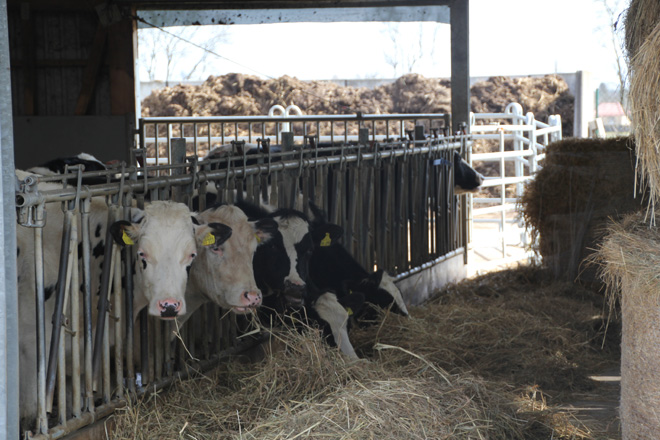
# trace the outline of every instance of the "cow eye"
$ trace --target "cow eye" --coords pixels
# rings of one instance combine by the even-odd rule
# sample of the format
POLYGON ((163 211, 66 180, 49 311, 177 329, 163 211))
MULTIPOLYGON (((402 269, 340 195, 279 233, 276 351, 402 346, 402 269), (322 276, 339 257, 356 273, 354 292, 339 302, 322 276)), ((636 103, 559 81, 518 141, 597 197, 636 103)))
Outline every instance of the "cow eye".
POLYGON ((197 254, 195 251, 194 254, 193 252, 190 256, 192 260, 193 259, 196 258, 197 254))
POLYGON ((144 251, 140 250, 137 253, 137 255, 141 258, 146 258, 146 253, 145 255, 144 251))

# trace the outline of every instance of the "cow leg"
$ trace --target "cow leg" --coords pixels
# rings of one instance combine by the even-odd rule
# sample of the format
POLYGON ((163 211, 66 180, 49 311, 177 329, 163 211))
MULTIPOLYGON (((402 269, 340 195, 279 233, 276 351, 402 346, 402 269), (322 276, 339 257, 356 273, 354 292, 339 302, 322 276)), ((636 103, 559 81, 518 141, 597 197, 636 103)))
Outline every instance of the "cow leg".
POLYGON ((354 350, 348 336, 348 330, 347 326, 349 317, 348 313, 338 302, 335 294, 327 292, 322 294, 313 306, 314 309, 323 320, 330 326, 332 334, 337 345, 343 353, 347 355, 351 360, 355 360, 359 359, 354 350))

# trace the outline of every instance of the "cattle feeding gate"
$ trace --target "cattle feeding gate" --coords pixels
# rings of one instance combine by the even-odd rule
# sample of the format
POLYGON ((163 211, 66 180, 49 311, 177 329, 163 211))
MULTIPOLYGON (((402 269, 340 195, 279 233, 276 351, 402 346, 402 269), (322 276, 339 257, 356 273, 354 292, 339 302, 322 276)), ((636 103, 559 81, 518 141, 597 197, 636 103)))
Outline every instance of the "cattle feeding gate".
POLYGON ((125 404, 129 396, 158 390, 177 380, 205 370, 261 341, 262 336, 241 337, 236 327, 236 316, 208 303, 179 329, 175 322, 148 317, 144 309, 134 321, 132 272, 135 263, 130 252, 114 244, 107 227, 100 238, 98 226, 90 222, 94 203, 105 205, 106 225, 130 217, 130 208, 157 200, 175 200, 204 209, 207 195, 215 192, 217 200, 229 203, 243 199, 279 207, 294 207, 308 213, 310 200, 326 212, 329 220, 343 227, 343 244, 366 269, 386 269, 399 281, 467 248, 467 200, 454 195, 452 159, 455 151, 468 152, 471 141, 469 134, 448 135, 449 115, 430 114, 402 115, 356 115, 340 116, 291 116, 285 121, 277 117, 147 118, 141 119, 137 147, 133 152, 134 164, 117 166, 106 171, 84 172, 83 167, 72 167, 60 176, 25 176, 18 184, 16 198, 19 225, 34 238, 34 284, 28 293, 36 312, 36 343, 26 348, 36 353, 36 422, 29 424, 35 438, 60 438, 107 415, 125 404), (53 239, 48 230, 55 230, 61 242, 56 280, 48 280, 48 268, 54 261, 44 261, 44 240, 53 239), (226 155, 201 161, 200 157, 216 146, 225 146, 226 155), (105 183, 87 184, 89 178, 102 179, 105 183), (248 148, 255 141, 259 147, 256 153, 248 148))

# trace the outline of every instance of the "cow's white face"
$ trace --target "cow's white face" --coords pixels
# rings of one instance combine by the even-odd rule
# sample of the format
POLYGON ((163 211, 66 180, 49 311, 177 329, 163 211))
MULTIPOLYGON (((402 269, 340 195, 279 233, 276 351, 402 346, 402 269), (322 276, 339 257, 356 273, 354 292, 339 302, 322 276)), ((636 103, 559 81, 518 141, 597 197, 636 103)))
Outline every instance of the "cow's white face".
POLYGON ((261 304, 263 294, 256 285, 253 266, 253 257, 258 245, 269 242, 278 225, 271 219, 265 219, 249 223, 247 216, 238 208, 229 204, 218 207, 209 209, 196 215, 197 220, 202 224, 196 232, 199 254, 191 270, 191 285, 220 306, 236 313, 244 313, 261 304), (227 225, 232 231, 231 236, 223 242, 216 245, 203 246, 204 238, 208 234, 207 230, 215 228, 219 224, 227 225))
POLYGON ((191 213, 186 205, 168 201, 155 201, 145 207, 144 211, 132 209, 132 218, 137 219, 133 223, 121 221, 112 225, 113 237, 120 243, 132 245, 135 251, 136 265, 136 280, 135 285, 136 297, 141 294, 148 303, 148 313, 165 319, 171 319, 186 312, 185 295, 186 285, 191 264, 197 255, 197 250, 191 213))

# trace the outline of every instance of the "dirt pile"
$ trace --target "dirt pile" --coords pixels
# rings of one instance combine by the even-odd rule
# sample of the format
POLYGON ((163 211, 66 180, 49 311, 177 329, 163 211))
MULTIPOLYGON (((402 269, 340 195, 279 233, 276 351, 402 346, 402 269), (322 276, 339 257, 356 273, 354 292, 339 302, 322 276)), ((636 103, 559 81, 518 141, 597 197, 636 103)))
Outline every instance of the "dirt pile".
MULTIPOLYGON (((341 86, 332 82, 320 81, 303 81, 287 76, 274 79, 262 79, 256 76, 232 73, 221 76, 211 76, 200 86, 179 85, 154 91, 142 101, 142 116, 201 116, 266 115, 272 105, 279 104, 285 106, 292 104, 299 106, 305 114, 350 114, 358 111, 371 114, 412 113, 449 113, 451 108, 450 81, 445 79, 426 78, 418 74, 404 75, 392 83, 381 85, 373 89, 341 86)), ((558 75, 547 75, 540 78, 518 78, 496 77, 475 83, 471 89, 471 104, 473 112, 502 112, 509 102, 519 102, 525 111, 532 111, 538 120, 546 121, 549 114, 561 114, 565 136, 572 135, 574 97, 570 94, 566 82, 558 75)))

